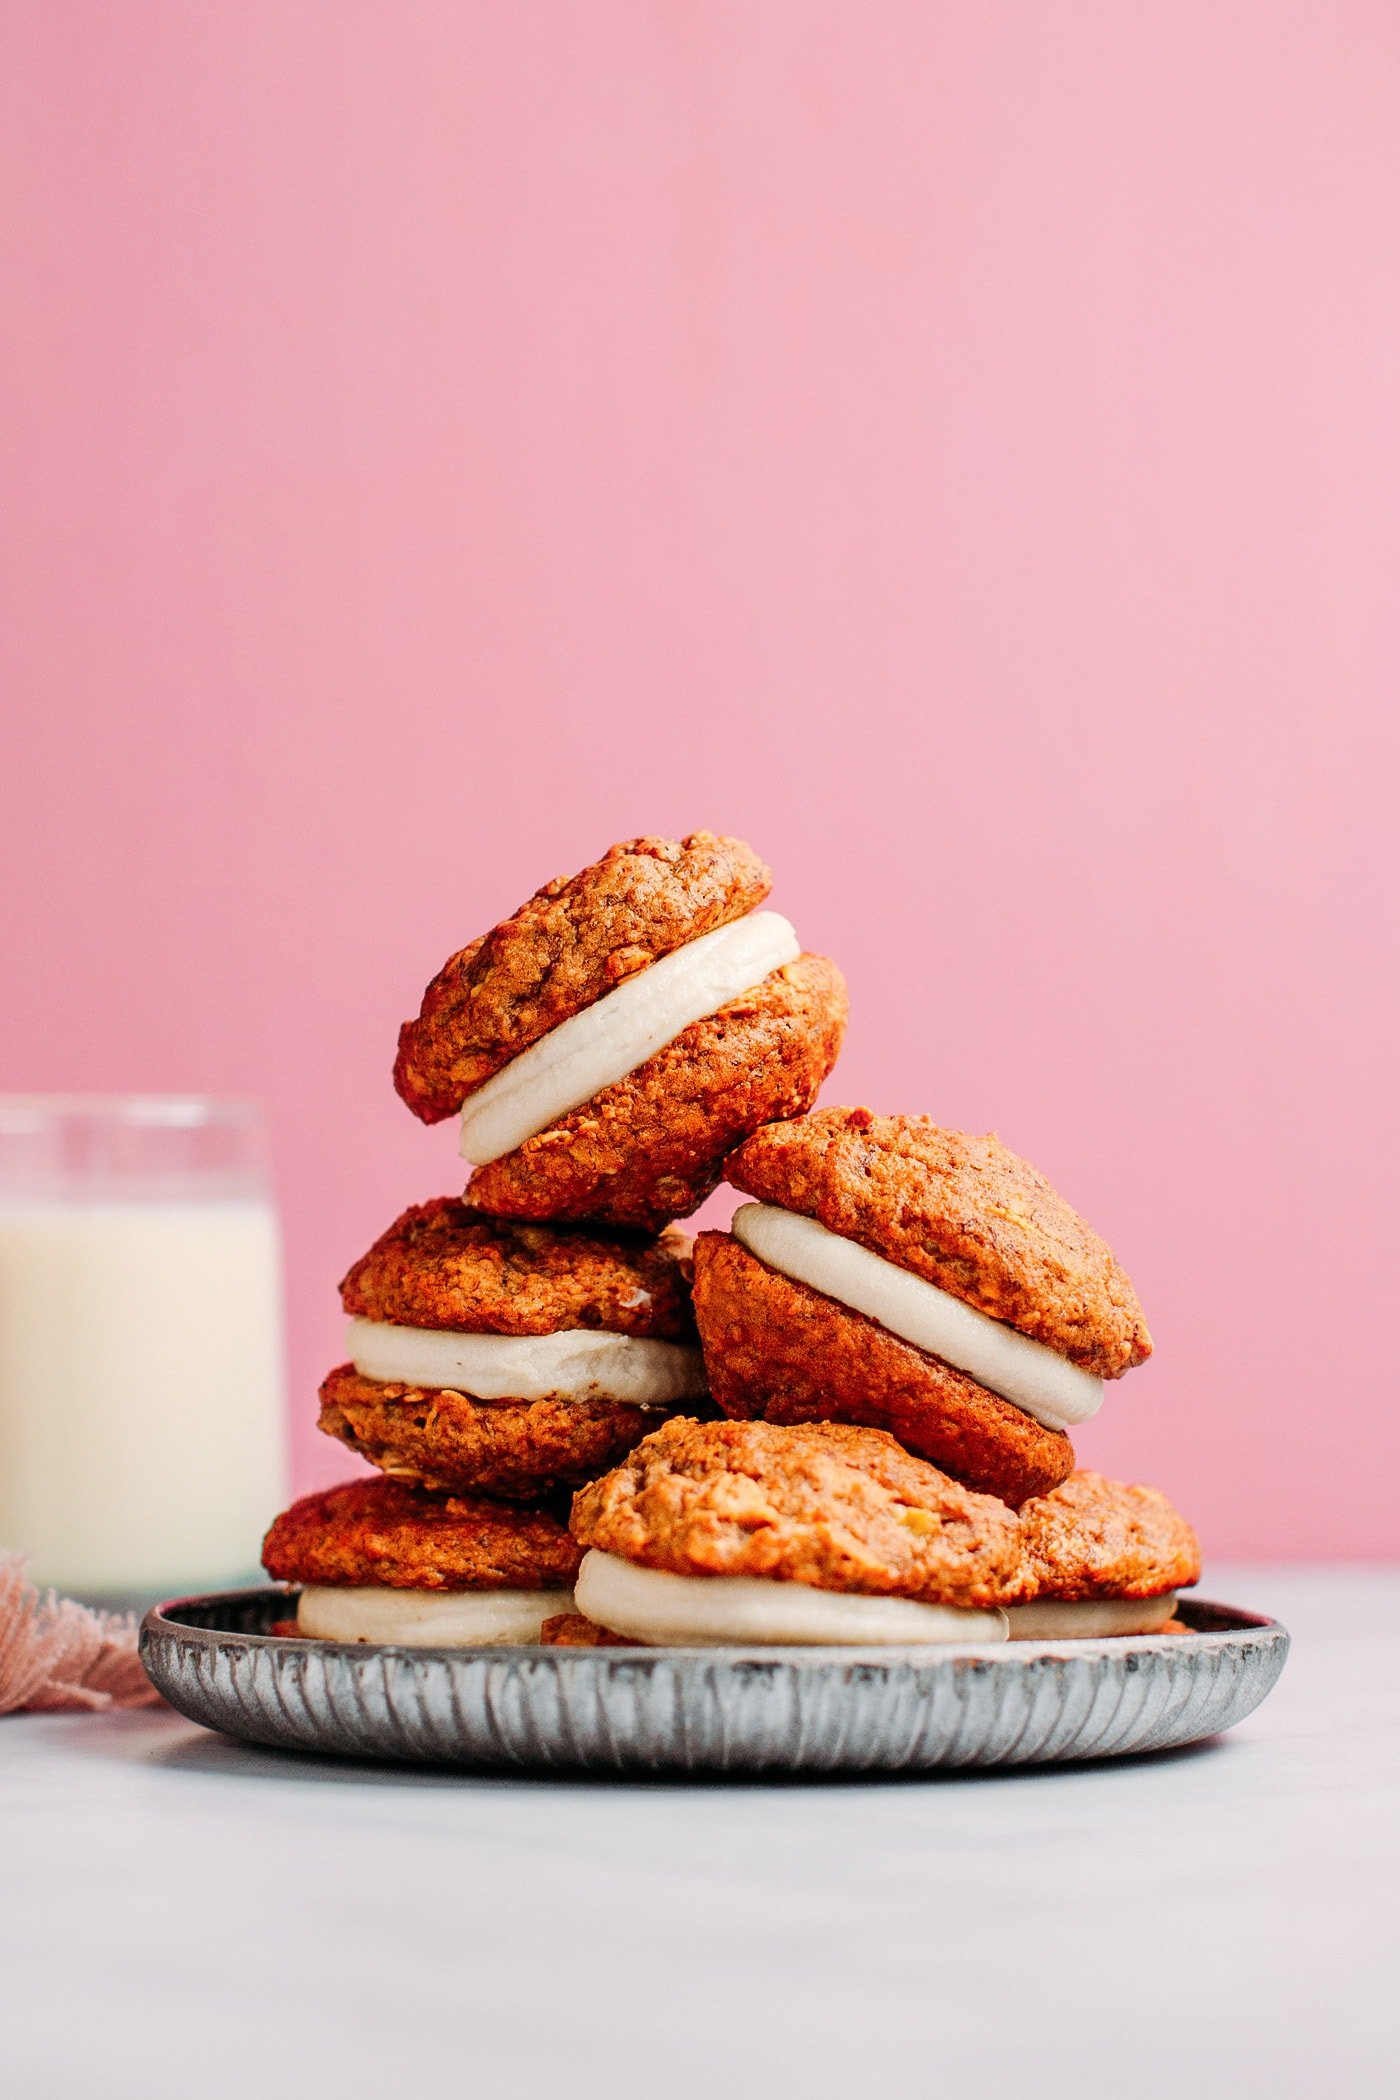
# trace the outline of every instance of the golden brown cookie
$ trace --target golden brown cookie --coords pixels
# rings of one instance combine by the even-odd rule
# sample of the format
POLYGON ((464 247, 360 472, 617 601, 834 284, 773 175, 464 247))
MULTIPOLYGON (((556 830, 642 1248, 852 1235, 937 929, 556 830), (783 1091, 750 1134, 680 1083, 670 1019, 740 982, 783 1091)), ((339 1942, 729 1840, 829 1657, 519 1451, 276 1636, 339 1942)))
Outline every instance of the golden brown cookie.
POLYGON ((407 1210, 352 1268, 340 1286, 345 1312, 371 1320, 423 1328, 517 1336, 550 1334, 565 1329, 593 1329, 643 1338, 690 1340, 694 1331, 689 1296, 689 1240, 672 1232, 654 1238, 563 1229, 490 1217, 453 1198, 444 1197, 407 1210))
POLYGON ((663 1418, 657 1411, 608 1400, 480 1401, 457 1390, 428 1388, 362 1378, 348 1363, 331 1372, 320 1389, 320 1430, 338 1439, 389 1476, 438 1492, 484 1494, 509 1500, 533 1501, 552 1488, 578 1486, 612 1466, 663 1418))
POLYGON ((701 1233, 695 1244, 695 1306, 713 1399, 727 1415, 784 1424, 829 1420, 863 1424, 891 1432, 906 1448, 965 1483, 1014 1506, 1055 1486, 1072 1472, 1075 1454, 1067 1436, 1045 1426, 954 1367, 903 1340, 864 1316, 764 1265, 727 1233, 701 1233))
POLYGON ((303 1498, 275 1519, 263 1543, 263 1566, 274 1580, 323 1586, 346 1585, 440 1590, 543 1589, 571 1587, 582 1555, 560 1519, 544 1507, 512 1507, 477 1496, 434 1497, 384 1477, 355 1480, 303 1498))
POLYGON ((898 1596, 970 1609, 1019 1602, 1026 1589, 1019 1521, 1001 1502, 969 1491, 907 1452, 883 1431, 831 1423, 784 1427, 749 1421, 698 1422, 677 1416, 641 1443, 614 1471, 581 1490, 574 1500, 571 1528, 579 1543, 650 1568, 681 1574, 771 1578, 840 1592, 898 1596))
POLYGON ((1108 1248, 1038 1171, 991 1136, 973 1136, 943 1129, 926 1116, 878 1116, 865 1109, 827 1108, 796 1122, 772 1124, 741 1144, 724 1166, 727 1180, 760 1200, 807 1216, 1029 1336, 1092 1374, 1113 1379, 1145 1359, 1153 1346, 1135 1290, 1108 1248))
POLYGON ((648 1230, 693 1211, 718 1184, 726 1153, 757 1126, 775 1117, 799 1115, 810 1106, 839 1053, 846 1025, 847 991, 839 969, 825 957, 806 954, 768 976, 757 988, 688 1028, 622 1080, 474 1175, 467 1190, 471 1205, 496 1215, 530 1219, 588 1220, 648 1230))
POLYGON ((425 992, 420 1015, 401 1028, 393 1081, 402 1099, 423 1121, 436 1122, 458 1111, 469 1094, 526 1048, 657 959, 754 909, 770 891, 771 873, 744 842, 699 831, 680 841, 646 837, 618 844, 578 875, 549 882, 507 920, 451 957, 425 992))
POLYGON ((1029 1573, 1035 1598, 1074 1601, 1108 1597, 1151 1598, 1194 1584, 1200 1576, 1200 1547, 1194 1531, 1162 1492, 1152 1487, 1117 1482, 1093 1471, 1080 1471, 1051 1493, 1026 1502, 1020 1513, 1029 1573))

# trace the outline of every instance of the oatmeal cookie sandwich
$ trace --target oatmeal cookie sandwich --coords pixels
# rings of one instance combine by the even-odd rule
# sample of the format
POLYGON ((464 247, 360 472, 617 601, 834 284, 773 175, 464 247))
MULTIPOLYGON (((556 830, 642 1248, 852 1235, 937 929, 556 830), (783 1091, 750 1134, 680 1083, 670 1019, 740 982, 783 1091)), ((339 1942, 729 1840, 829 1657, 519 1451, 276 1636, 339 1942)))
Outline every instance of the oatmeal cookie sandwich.
POLYGON ((1077 1471, 1053 1492, 1027 1501, 1019 1511, 1030 1586, 1029 1598, 1009 1612, 1012 1640, 1115 1636, 1174 1630, 1176 1591, 1195 1584, 1200 1576, 1200 1546, 1192 1528, 1160 1490, 1147 1486, 1125 1484, 1091 1471, 1077 1471))
MULTIPOLYGON (((581 1490, 574 1500, 571 1530, 585 1554, 576 1583, 577 1610, 609 1633, 648 1645, 868 1645, 995 1642, 1007 1639, 1007 1608, 1026 1593, 1025 1565, 1018 1518, 999 1501, 970 1491, 910 1454, 885 1432, 829 1422, 788 1428, 751 1421, 698 1422, 676 1416, 647 1438, 612 1472, 581 1490)), ((572 1622, 550 1631, 573 1646, 585 1643, 572 1622)))
POLYGON ((727 1414, 784 1423, 831 1419, 887 1428, 911 1451, 1014 1506, 1058 1486, 1074 1469, 1070 1430, 1097 1412, 1104 1385, 1147 1357, 1152 1344, 1136 1294, 1109 1249, 1041 1175, 994 1137, 946 1131, 924 1116, 877 1116, 864 1109, 831 1108, 756 1132, 726 1162, 725 1177, 756 1200, 736 1211, 729 1234, 701 1233, 695 1250, 695 1305, 713 1396, 727 1414))
POLYGON ((840 972, 826 957, 804 953, 788 920, 761 907, 772 883, 769 871, 744 842, 699 831, 679 842, 647 837, 618 844, 580 874, 548 883, 510 918, 451 957, 424 994, 421 1013, 401 1029, 394 1079, 401 1098, 430 1123, 461 1112, 461 1153, 475 1168, 470 1197, 477 1208, 513 1218, 597 1221, 650 1230, 693 1211, 716 1186, 724 1154, 762 1123, 806 1111, 836 1059, 846 1024, 846 991, 840 972))
POLYGON ((275 1580, 301 1585, 295 1625, 298 1633, 339 1641, 425 1646, 467 1646, 536 1641, 542 1622, 572 1609, 572 1586, 581 1555, 559 1515, 544 1507, 509 1506, 477 1496, 434 1497, 389 1478, 356 1479, 301 1499, 275 1520, 264 1541, 263 1566, 275 1580))
POLYGON ((341 1285, 351 1361, 332 1372, 321 1388, 320 1427, 388 1474, 430 1489, 530 1500, 552 1488, 576 1486, 610 1467, 673 1408, 703 1400, 707 1382, 694 1331, 689 1286, 689 1241, 672 1230, 657 1236, 555 1227, 486 1217, 453 1198, 442 1198, 407 1210, 354 1266, 341 1285))

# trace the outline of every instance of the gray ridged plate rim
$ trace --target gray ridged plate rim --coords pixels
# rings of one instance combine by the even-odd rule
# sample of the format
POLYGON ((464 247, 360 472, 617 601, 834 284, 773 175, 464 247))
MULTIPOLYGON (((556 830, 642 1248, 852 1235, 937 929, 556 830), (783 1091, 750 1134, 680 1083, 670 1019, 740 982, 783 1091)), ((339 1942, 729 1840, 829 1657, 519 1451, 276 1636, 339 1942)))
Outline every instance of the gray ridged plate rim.
POLYGON ((898 1772, 1100 1759, 1174 1748, 1218 1734, 1246 1717, 1272 1689, 1286 1661, 1290 1636, 1274 1620, 1201 1600, 1182 1600, 1178 1613, 1194 1630, 1185 1634, 930 1648, 564 1649, 523 1646, 453 1649, 346 1644, 269 1634, 267 1626, 294 1610, 295 1592, 262 1587, 168 1601, 147 1613, 141 1628, 141 1654, 152 1680, 172 1707, 207 1727, 255 1744, 341 1757, 498 1770, 619 1773, 898 1772))

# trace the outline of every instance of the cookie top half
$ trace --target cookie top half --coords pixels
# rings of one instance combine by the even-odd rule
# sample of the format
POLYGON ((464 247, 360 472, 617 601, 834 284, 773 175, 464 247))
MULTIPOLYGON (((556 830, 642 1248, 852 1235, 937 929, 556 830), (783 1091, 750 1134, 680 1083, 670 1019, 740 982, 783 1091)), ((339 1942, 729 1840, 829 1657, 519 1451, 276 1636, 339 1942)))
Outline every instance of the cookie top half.
POLYGON ((387 1477, 354 1480, 303 1498, 275 1519, 264 1541, 263 1566, 274 1579, 321 1586, 347 1585, 442 1590, 567 1588, 573 1581, 582 1555, 557 1515, 541 1507, 509 1506, 474 1495, 432 1496, 387 1477))
POLYGON ((1199 1579, 1202 1555, 1195 1532, 1162 1491, 1149 1486, 1119 1482, 1093 1471, 1079 1470, 1054 1491, 1024 1503, 1020 1515, 1034 1597, 1070 1601, 1109 1597, 1148 1598, 1192 1585, 1199 1579))
POLYGON ((924 1115, 875 1115, 863 1108, 829 1108, 793 1122, 767 1125, 741 1144, 725 1164, 726 1179, 765 1203, 803 1214, 1045 1345, 1096 1376, 1115 1377, 1144 1360, 1153 1346, 1136 1292, 1108 1247, 1040 1173, 991 1134, 981 1137, 944 1129, 924 1115))
POLYGON ((402 1099, 423 1121, 436 1122, 456 1112, 471 1093, 519 1053, 662 956, 748 913, 769 894, 772 873, 745 842, 700 830, 679 841, 646 837, 617 844, 579 874, 549 882, 505 921, 452 956, 428 986, 419 1016, 401 1028, 393 1081, 402 1099))
POLYGON ((578 1542, 640 1565, 684 1575, 760 1577, 851 1593, 896 1595, 972 1609, 1018 1601, 1025 1591, 1024 1557, 1017 1517, 999 1501, 964 1488, 878 1430, 833 1423, 778 1427, 758 1421, 701 1422, 677 1416, 640 1443, 616 1469, 575 1496, 571 1527, 578 1542))
POLYGON ((512 1336, 546 1335, 569 1329, 593 1329, 635 1337, 687 1341, 694 1338, 689 1286, 690 1244, 685 1235, 669 1231, 656 1236, 564 1227, 489 1217, 455 1198, 443 1197, 406 1210, 351 1269, 340 1286, 344 1311, 356 1317, 417 1327, 512 1336))

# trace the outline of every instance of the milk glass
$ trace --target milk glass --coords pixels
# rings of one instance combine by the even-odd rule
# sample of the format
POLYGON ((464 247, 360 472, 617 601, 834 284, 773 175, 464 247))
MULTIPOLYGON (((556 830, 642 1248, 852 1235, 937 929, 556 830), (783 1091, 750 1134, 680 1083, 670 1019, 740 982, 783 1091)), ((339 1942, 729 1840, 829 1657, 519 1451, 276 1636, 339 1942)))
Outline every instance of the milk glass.
POLYGON ((132 1598, 230 1585, 255 1576, 262 1532, 287 1497, 280 1235, 268 1178, 264 1121, 252 1104, 188 1097, 0 1097, 0 1545, 27 1550, 33 1579, 93 1598, 132 1598))

